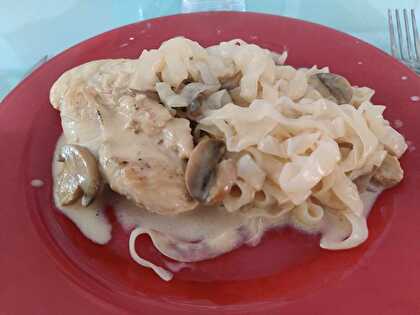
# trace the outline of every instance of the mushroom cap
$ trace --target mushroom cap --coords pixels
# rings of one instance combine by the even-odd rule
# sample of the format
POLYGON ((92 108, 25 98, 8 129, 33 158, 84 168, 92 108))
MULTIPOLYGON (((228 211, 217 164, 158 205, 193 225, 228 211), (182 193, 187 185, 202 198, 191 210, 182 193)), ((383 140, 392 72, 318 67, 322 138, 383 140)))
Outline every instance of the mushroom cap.
POLYGON ((343 104, 347 104, 351 101, 353 94, 353 90, 351 84, 343 77, 339 75, 331 73, 316 73, 318 74, 311 75, 308 80, 308 84, 318 91, 324 98, 330 99, 337 102, 339 105, 343 104))
POLYGON ((205 202, 210 194, 210 191, 215 181, 215 177, 218 163, 223 156, 226 149, 224 141, 216 139, 207 138, 198 143, 197 145, 193 150, 186 166, 185 177, 186 186, 188 191, 193 198, 201 202, 205 202))

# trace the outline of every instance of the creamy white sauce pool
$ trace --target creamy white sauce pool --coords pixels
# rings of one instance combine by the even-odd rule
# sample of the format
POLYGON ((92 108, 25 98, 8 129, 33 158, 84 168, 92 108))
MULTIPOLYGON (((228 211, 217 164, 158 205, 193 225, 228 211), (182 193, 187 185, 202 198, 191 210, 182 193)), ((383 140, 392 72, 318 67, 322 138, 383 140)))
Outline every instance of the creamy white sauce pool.
POLYGON ((43 187, 44 186, 44 182, 42 180, 38 179, 33 179, 31 182, 31 186, 37 188, 43 187))
MULTIPOLYGON (((112 227, 107 218, 104 211, 106 205, 112 205, 118 221, 129 234, 131 230, 129 249, 131 257, 142 266, 153 269, 163 280, 168 281, 172 279, 173 273, 184 268, 188 268, 187 262, 194 262, 213 258, 228 252, 244 244, 254 246, 258 244, 265 231, 272 228, 277 228, 288 224, 305 232, 314 233, 322 233, 321 245, 329 243, 337 243, 337 249, 345 248, 345 238, 352 234, 352 226, 348 221, 326 212, 325 217, 321 225, 311 227, 303 226, 290 218, 287 214, 278 218, 247 217, 239 212, 229 213, 221 207, 202 207, 193 211, 172 216, 164 216, 152 213, 137 206, 126 198, 108 190, 101 194, 89 207, 85 208, 78 203, 67 206, 59 206, 55 199, 58 210, 70 219, 88 239, 99 244, 106 244, 111 238, 112 227), (136 237, 142 234, 148 234, 156 248, 164 255, 179 262, 179 264, 163 262, 167 269, 163 268, 141 258, 141 253, 136 251, 135 246, 136 237)), ((367 191, 361 194, 364 205, 364 211, 362 220, 367 217, 380 191, 367 191)), ((57 161, 57 153, 64 142, 64 137, 61 137, 57 144, 55 157, 53 163, 53 175, 54 181, 61 168, 61 163, 57 161)), ((363 242, 367 237, 367 229, 357 236, 363 242)))
MULTIPOLYGON (((54 188, 54 200, 57 209, 72 221, 87 238, 96 243, 101 244, 106 244, 111 238, 111 231, 112 227, 104 213, 106 204, 104 198, 96 198, 92 204, 87 207, 83 207, 79 202, 79 201, 71 205, 66 206, 62 206, 58 204, 54 188)), ((55 188, 57 176, 57 174, 61 171, 62 163, 58 162, 58 153, 62 145, 65 144, 65 139, 62 135, 57 143, 54 155, 52 170, 55 188)))

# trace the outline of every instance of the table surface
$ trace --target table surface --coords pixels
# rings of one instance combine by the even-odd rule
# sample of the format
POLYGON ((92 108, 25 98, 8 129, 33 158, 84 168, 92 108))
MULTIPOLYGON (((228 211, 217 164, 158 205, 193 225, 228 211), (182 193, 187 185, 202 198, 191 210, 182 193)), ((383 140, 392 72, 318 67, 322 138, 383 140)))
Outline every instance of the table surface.
POLYGON ((387 8, 414 8, 418 17, 420 13, 420 0, 316 0, 202 0, 60 0, 21 0, 17 1, 1 0, 0 7, 0 100, 41 60, 46 56, 51 57, 71 46, 90 37, 119 26, 155 17, 193 11, 204 11, 210 9, 232 9, 267 13, 292 17, 322 24, 350 34, 368 42, 385 51, 389 51, 389 42, 387 24, 387 8))

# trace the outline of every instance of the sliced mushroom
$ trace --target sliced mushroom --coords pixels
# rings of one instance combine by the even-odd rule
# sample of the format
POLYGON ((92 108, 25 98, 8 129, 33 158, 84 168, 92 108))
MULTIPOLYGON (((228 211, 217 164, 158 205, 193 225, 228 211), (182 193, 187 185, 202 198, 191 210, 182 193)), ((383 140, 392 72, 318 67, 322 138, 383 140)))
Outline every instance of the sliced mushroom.
POLYGON ((194 143, 197 144, 201 141, 205 139, 202 138, 209 136, 210 134, 212 138, 220 139, 224 139, 224 135, 216 126, 212 125, 205 125, 198 123, 198 124, 194 122, 195 124, 191 123, 193 132, 192 131, 193 139, 194 143))
POLYGON ((349 104, 352 98, 353 92, 352 88, 349 82, 342 76, 330 73, 319 73, 310 76, 308 80, 308 84, 318 91, 323 97, 334 101, 338 104, 349 104))
POLYGON ((216 92, 207 97, 203 102, 203 106, 204 110, 213 110, 218 109, 226 105, 227 104, 232 102, 232 99, 228 91, 223 89, 216 92))
POLYGON ((200 115, 202 102, 202 98, 211 94, 217 91, 220 85, 209 85, 198 82, 194 82, 186 85, 181 91, 180 96, 183 97, 188 105, 187 108, 187 112, 193 119, 197 116, 200 115))
POLYGON ((193 150, 186 166, 185 179, 187 190, 193 198, 201 202, 205 203, 209 197, 211 189, 215 183, 217 166, 224 154, 226 149, 223 141, 209 138, 201 141, 193 150))
POLYGON ((221 203, 226 195, 230 192, 231 189, 234 184, 237 177, 236 167, 236 163, 231 159, 221 161, 217 166, 216 177, 214 183, 210 189, 209 194, 206 200, 206 204, 213 204, 213 205, 221 203))
POLYGON ((194 80, 190 75, 188 78, 183 80, 179 85, 174 88, 174 92, 177 94, 181 93, 182 89, 187 85, 195 81, 194 80))
POLYGON ((100 175, 96 159, 89 150, 81 146, 72 144, 73 145, 67 144, 61 148, 59 156, 59 161, 64 163, 63 169, 58 180, 58 186, 56 191, 59 203, 62 205, 67 205, 73 203, 81 197, 81 202, 82 206, 87 207, 94 199, 100 187, 100 175))
POLYGON ((200 100, 196 99, 193 99, 189 104, 187 108, 187 112, 191 115, 197 115, 201 107, 201 103, 200 100))
POLYGON ((229 93, 234 104, 243 107, 247 107, 251 104, 248 101, 243 98, 242 97, 240 94, 241 91, 240 86, 229 91, 229 93))
POLYGON ((240 71, 234 75, 230 77, 221 78, 220 80, 222 85, 221 88, 223 89, 230 90, 239 87, 241 78, 242 78, 242 72, 240 71))
POLYGON ((77 200, 82 197, 83 193, 79 186, 77 177, 72 174, 65 165, 59 175, 55 192, 59 202, 62 206, 68 205, 73 203, 77 200))
POLYGON ((201 114, 202 101, 204 97, 210 95, 218 90, 220 86, 219 84, 210 85, 199 82, 194 82, 183 85, 182 89, 179 94, 174 92, 169 84, 162 82, 158 82, 155 87, 163 104, 170 109, 176 109, 179 116, 188 118, 191 120, 196 120, 201 114))
POLYGON ((217 91, 219 89, 220 85, 209 85, 198 82, 195 82, 185 85, 180 94, 183 98, 185 98, 188 104, 189 104, 196 99, 201 95, 204 94, 204 95, 213 93, 217 91))
POLYGON ((354 181, 359 193, 361 193, 367 190, 374 174, 375 173, 371 172, 370 173, 357 177, 354 181))
POLYGON ((158 94, 161 101, 166 107, 170 109, 174 108, 183 107, 187 107, 188 103, 186 99, 180 95, 179 95, 174 92, 169 84, 165 82, 159 82, 155 84, 155 89, 158 94))
POLYGON ((158 93, 156 91, 152 91, 148 90, 149 91, 144 91, 140 92, 139 96, 140 95, 144 95, 148 98, 156 102, 160 102, 160 99, 158 93))
POLYGON ((399 162, 398 158, 392 155, 387 154, 384 160, 380 166, 375 172, 373 176, 373 181, 385 188, 389 188, 394 186, 398 184, 403 178, 404 172, 399 162))

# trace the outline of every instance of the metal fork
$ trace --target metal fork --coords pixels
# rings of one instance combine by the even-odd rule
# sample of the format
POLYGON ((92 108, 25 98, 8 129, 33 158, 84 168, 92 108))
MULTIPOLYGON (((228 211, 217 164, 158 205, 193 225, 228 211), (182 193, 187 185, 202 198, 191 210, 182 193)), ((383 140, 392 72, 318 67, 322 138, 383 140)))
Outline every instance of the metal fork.
POLYGON ((403 14, 405 30, 405 37, 404 35, 404 31, 401 25, 400 14, 399 10, 395 8, 394 12, 396 23, 396 31, 398 38, 398 43, 397 41, 395 33, 392 10, 388 8, 388 16, 389 32, 391 51, 392 55, 396 58, 399 59, 419 75, 420 73, 420 42, 414 9, 410 9, 411 21, 407 9, 403 9, 403 14), (411 36, 413 37, 413 41, 411 40, 411 36), (403 43, 405 38, 405 44, 403 43), (411 24, 411 31, 410 28, 410 24, 411 24))

